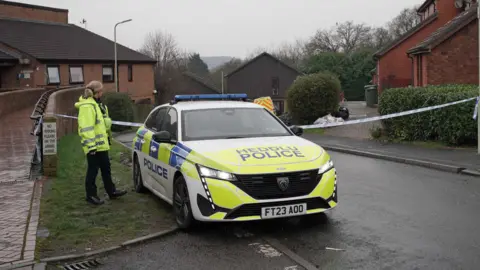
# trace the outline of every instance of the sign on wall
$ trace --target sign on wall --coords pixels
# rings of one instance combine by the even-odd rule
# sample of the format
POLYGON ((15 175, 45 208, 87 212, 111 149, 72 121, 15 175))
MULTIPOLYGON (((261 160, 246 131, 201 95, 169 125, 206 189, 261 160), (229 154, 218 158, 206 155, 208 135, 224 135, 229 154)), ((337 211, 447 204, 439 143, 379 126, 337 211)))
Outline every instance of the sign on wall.
POLYGON ((57 142, 56 123, 54 122, 45 122, 43 125, 43 155, 55 155, 57 152, 57 142))

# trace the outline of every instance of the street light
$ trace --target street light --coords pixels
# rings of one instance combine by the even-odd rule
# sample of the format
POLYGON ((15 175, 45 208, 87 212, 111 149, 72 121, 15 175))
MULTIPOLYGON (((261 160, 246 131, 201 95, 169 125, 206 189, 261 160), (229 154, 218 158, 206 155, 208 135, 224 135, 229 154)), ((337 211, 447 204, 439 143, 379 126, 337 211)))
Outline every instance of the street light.
POLYGON ((117 50, 116 33, 116 29, 118 25, 132 21, 132 19, 127 19, 129 20, 126 20, 116 23, 114 27, 114 53, 115 63, 114 70, 115 86, 116 92, 119 92, 118 87, 118 80, 117 76, 118 72, 117 68, 117 50))

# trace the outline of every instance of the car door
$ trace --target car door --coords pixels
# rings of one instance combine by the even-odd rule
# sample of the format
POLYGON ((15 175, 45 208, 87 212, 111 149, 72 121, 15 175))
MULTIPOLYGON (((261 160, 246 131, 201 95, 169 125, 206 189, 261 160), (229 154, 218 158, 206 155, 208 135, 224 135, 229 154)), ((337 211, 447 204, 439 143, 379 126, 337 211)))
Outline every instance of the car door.
MULTIPOLYGON (((176 144, 172 143, 161 143, 159 147, 159 160, 161 160, 164 168, 167 172, 167 176, 162 183, 166 193, 165 194, 166 197, 171 200, 173 197, 173 184, 175 172, 180 169, 174 166, 174 164, 178 164, 178 159, 171 150, 177 149, 176 144)), ((176 142, 178 139, 178 114, 175 108, 171 107, 166 114, 161 128, 162 131, 167 131, 171 134, 172 141, 176 142)))
POLYGON ((144 131, 142 144, 140 148, 141 149, 142 159, 140 160, 140 164, 142 168, 142 172, 145 177, 144 181, 146 185, 158 192, 164 195, 164 190, 161 185, 158 184, 159 178, 164 174, 163 167, 159 162, 157 153, 158 145, 152 138, 154 134, 158 132, 163 123, 164 118, 169 107, 159 107, 155 113, 152 113, 152 119, 147 120, 144 131))

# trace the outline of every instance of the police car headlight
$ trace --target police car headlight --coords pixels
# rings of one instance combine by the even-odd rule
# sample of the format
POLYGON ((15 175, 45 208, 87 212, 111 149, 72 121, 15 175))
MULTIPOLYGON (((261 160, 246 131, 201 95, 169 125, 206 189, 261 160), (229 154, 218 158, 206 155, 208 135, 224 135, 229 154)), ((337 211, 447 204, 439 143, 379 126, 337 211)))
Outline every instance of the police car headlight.
POLYGON ((230 181, 235 181, 236 179, 234 175, 230 173, 225 172, 209 168, 199 165, 197 165, 200 176, 209 178, 213 178, 230 181))
POLYGON ((332 160, 328 160, 325 164, 321 166, 318 172, 318 174, 322 174, 328 171, 333 168, 334 168, 334 165, 332 160))

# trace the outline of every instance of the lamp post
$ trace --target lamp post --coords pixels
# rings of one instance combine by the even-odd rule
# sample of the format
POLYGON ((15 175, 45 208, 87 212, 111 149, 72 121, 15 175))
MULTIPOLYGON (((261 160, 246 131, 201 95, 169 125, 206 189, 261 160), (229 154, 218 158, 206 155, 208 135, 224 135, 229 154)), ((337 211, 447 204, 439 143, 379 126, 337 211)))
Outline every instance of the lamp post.
POLYGON ((116 23, 114 27, 114 53, 115 63, 114 70, 115 86, 116 92, 119 92, 118 87, 118 80, 117 76, 118 72, 117 59, 117 50, 116 33, 116 29, 118 25, 132 21, 132 19, 127 19, 129 20, 126 20, 116 23))
MULTIPOLYGON (((480 2, 477 6, 477 18, 478 36, 479 46, 478 50, 479 56, 479 68, 478 72, 479 80, 479 97, 480 95, 480 2)), ((478 111, 476 116, 477 118, 477 146, 478 144, 477 149, 479 155, 480 153, 480 119, 478 111)), ((477 102, 479 101, 477 96, 477 102)))

